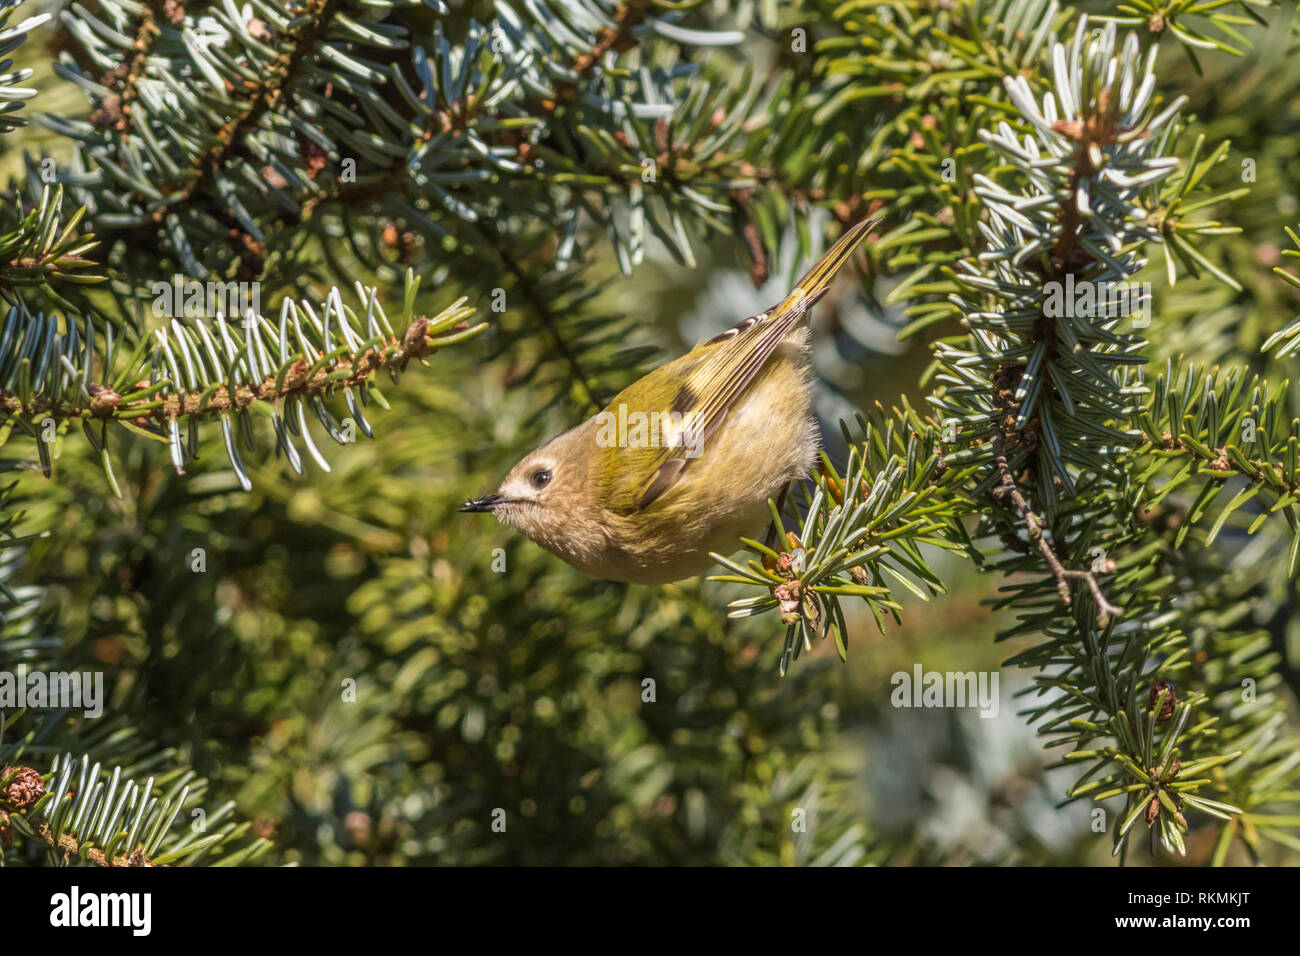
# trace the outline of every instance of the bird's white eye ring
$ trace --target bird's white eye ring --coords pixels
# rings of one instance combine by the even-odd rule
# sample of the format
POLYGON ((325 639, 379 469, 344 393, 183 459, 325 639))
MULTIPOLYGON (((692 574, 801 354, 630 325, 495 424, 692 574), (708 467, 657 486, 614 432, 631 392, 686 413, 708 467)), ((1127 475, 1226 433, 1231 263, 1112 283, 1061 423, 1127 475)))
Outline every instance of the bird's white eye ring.
POLYGON ((540 489, 546 486, 551 479, 552 475, 551 471, 547 469, 539 469, 530 475, 530 482, 534 488, 540 489))

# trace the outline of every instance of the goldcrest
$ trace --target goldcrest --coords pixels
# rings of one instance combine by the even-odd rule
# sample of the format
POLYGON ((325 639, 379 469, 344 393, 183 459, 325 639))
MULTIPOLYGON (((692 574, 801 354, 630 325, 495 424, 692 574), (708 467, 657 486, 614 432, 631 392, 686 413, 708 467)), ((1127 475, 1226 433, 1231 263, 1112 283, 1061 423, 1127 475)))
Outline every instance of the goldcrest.
POLYGON ((811 408, 812 377, 803 320, 868 233, 873 219, 848 229, 777 307, 745 319, 681 357, 651 371, 618 394, 603 411, 531 452, 511 470, 496 492, 464 503, 461 512, 489 513, 576 568, 598 579, 657 585, 697 575, 714 564, 709 552, 729 554, 738 549, 740 536, 754 536, 770 518, 768 499, 780 497, 791 482, 810 475, 820 442, 811 408))

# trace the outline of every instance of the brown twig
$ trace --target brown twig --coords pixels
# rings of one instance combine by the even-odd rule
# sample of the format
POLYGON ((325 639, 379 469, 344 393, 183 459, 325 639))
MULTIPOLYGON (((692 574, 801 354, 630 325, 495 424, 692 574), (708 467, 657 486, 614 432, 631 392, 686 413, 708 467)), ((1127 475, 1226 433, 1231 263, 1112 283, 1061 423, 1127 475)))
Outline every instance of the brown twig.
MULTIPOLYGON (((141 867, 154 867, 159 866, 148 859, 141 848, 137 847, 128 853, 120 854, 110 858, 99 848, 93 847, 86 850, 83 859, 97 866, 118 868, 141 867)), ((82 849, 77 839, 68 833, 56 838, 48 825, 42 823, 34 832, 39 842, 49 849, 62 853, 65 859, 82 855, 82 849)))
POLYGON ((1017 485, 1007 459, 1001 435, 995 430, 993 440, 995 460, 1000 479, 991 491, 995 498, 1014 507, 1024 522, 1029 540, 1042 554, 1056 581, 1057 591, 1066 605, 1072 604, 1069 582, 1073 580, 1082 581, 1086 584, 1101 614, 1099 622, 1103 628, 1110 619, 1122 617, 1122 610, 1106 598, 1093 572, 1066 568, 1043 533, 1042 525, 1017 485))
MULTIPOLYGON (((214 135, 215 142, 198 157, 192 168, 190 181, 177 191, 183 201, 206 191, 230 151, 242 148, 244 139, 257 129, 262 118, 282 101, 291 82, 297 77, 299 68, 304 60, 315 55, 333 25, 342 0, 310 0, 299 16, 305 18, 305 25, 299 33, 289 38, 291 44, 274 60, 265 66, 261 73, 267 78, 246 92, 249 107, 245 112, 228 120, 214 135)), ((161 209, 154 217, 160 222, 164 213, 161 209)))
POLYGON ((160 23, 178 24, 184 20, 184 8, 174 0, 150 0, 143 5, 142 19, 129 55, 120 63, 101 77, 100 84, 114 91, 104 98, 90 116, 90 123, 101 128, 111 128, 124 133, 130 128, 132 108, 139 97, 139 84, 147 75, 149 54, 161 32, 160 23))
MULTIPOLYGON (((416 317, 400 338, 362 352, 339 356, 329 365, 314 364, 308 357, 299 358, 281 375, 268 376, 256 385, 238 384, 233 391, 223 384, 210 391, 189 392, 149 399, 140 407, 129 400, 130 394, 148 389, 154 384, 148 380, 138 382, 123 395, 97 383, 89 383, 90 402, 75 405, 37 399, 24 404, 19 396, 0 389, 0 415, 32 415, 47 412, 66 418, 103 419, 124 419, 142 425, 151 421, 166 422, 182 416, 222 413, 247 407, 256 401, 274 403, 297 396, 331 396, 341 389, 360 386, 382 369, 403 370, 411 360, 418 360, 435 354, 443 343, 428 334, 429 318, 416 317)), ((448 333, 465 331, 469 324, 461 322, 449 328, 448 333)))

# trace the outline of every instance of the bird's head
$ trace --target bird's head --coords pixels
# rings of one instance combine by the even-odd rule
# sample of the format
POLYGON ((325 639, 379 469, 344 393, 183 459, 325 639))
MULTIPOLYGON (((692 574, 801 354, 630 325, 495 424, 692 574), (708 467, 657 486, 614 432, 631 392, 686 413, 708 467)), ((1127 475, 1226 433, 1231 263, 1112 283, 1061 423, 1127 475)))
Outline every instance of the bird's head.
POLYGON ((491 513, 503 523, 518 530, 532 540, 567 559, 581 540, 589 536, 583 533, 586 523, 594 520, 594 490, 589 480, 593 438, 590 429, 580 426, 553 439, 526 456, 512 468, 495 493, 464 502, 458 510, 467 513, 491 513))

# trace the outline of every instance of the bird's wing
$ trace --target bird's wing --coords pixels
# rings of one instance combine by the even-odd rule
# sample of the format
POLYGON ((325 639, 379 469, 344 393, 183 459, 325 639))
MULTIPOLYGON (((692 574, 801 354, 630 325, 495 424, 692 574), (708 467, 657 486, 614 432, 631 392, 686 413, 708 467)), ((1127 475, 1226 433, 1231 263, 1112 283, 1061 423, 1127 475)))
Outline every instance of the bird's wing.
MULTIPOLYGON (((876 220, 868 219, 855 225, 836 241, 777 307, 747 318, 702 344, 682 360, 689 366, 679 373, 680 383, 671 411, 681 414, 691 413, 690 423, 696 448, 706 447, 723 423, 727 414, 787 335, 825 293, 837 272, 848 260, 876 220)), ((634 494, 635 510, 647 507, 673 486, 693 459, 685 446, 654 448, 655 458, 636 472, 650 475, 634 494)))

